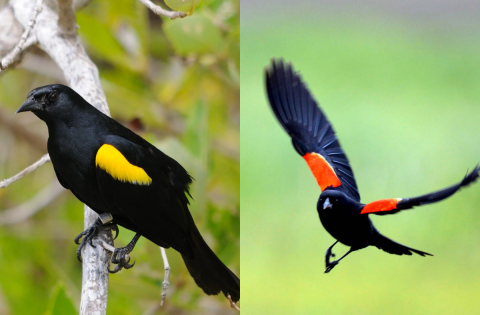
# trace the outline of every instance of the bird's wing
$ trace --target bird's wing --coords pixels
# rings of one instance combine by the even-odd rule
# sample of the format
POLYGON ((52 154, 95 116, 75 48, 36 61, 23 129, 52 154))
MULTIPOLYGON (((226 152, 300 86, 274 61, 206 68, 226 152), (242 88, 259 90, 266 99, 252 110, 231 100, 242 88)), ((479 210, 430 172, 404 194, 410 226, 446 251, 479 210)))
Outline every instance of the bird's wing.
POLYGON ((441 190, 427 194, 418 197, 401 199, 403 198, 387 199, 381 200, 366 204, 360 213, 365 214, 373 213, 378 215, 393 214, 399 211, 413 208, 414 207, 438 202, 451 196, 461 188, 467 186, 475 181, 479 176, 480 167, 478 165, 474 170, 466 175, 463 180, 456 184, 441 190))
POLYGON ((172 247, 181 252, 187 250, 185 236, 188 229, 187 205, 179 195, 172 182, 171 167, 166 160, 159 160, 154 148, 145 148, 121 137, 115 136, 109 136, 104 139, 104 143, 96 153, 96 166, 97 182, 103 198, 108 204, 115 206, 121 216, 125 217, 135 225, 141 234, 158 245, 165 247, 172 247))
POLYGON ((291 137, 293 145, 297 152, 306 160, 322 191, 329 187, 342 190, 355 200, 360 201, 360 197, 353 172, 330 123, 316 102, 298 73, 294 73, 291 64, 278 60, 272 60, 272 65, 266 72, 266 87, 271 107, 279 122, 291 137))

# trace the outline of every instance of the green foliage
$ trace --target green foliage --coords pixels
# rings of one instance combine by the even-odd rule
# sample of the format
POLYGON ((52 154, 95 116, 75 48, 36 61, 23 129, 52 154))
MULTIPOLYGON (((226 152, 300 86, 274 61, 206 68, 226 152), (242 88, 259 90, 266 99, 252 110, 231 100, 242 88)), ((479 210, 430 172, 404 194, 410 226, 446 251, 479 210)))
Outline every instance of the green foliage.
POLYGON ((53 288, 47 311, 44 315, 65 315, 74 314, 78 313, 73 304, 71 300, 67 295, 64 287, 60 282, 53 288))
POLYGON ((183 56, 195 53, 205 53, 216 52, 221 48, 222 40, 220 31, 208 17, 197 14, 184 21, 178 19, 170 21, 166 25, 164 29, 168 38, 172 43, 175 50, 178 54, 183 56))
MULTIPOLYGON (((144 127, 136 131, 183 165, 195 179, 191 190, 193 198, 190 209, 201 232, 211 247, 234 272, 239 274, 239 214, 239 1, 204 0, 191 16, 173 21, 155 16, 136 0, 100 0, 93 2, 77 14, 78 31, 89 55, 99 68, 102 85, 106 94, 112 117, 131 127, 136 117, 144 127), (192 27, 202 27, 202 32, 191 33, 183 31, 192 27)), ((69 314, 79 307, 81 287, 81 264, 76 260, 74 238, 83 228, 83 206, 67 191, 42 211, 19 224, 0 227, 0 304, 4 301, 11 314, 69 314)), ((20 69, 13 69, 1 76, 0 83, 0 104, 6 115, 24 129, 41 137, 43 150, 35 149, 25 136, 0 124, 0 179, 8 178, 37 160, 46 150, 47 131, 44 124, 30 114, 13 116, 14 110, 21 104, 31 89, 45 84, 58 83, 50 71, 35 73, 20 69)), ((133 269, 123 271, 110 277, 108 314, 141 314, 158 306, 163 278, 163 267, 158 247, 142 238, 131 256, 137 263, 133 269)), ((170 248, 167 252, 172 270, 170 278, 171 285, 164 308, 158 308, 153 314, 188 312, 197 314, 206 313, 212 308, 227 312, 230 306, 223 296, 207 297, 191 279, 180 255, 170 248)), ((5 189, 0 189, 0 217, 3 210, 22 204, 55 178, 51 164, 47 164, 5 189)), ((133 236, 132 232, 122 229, 115 245, 123 247, 133 236)))

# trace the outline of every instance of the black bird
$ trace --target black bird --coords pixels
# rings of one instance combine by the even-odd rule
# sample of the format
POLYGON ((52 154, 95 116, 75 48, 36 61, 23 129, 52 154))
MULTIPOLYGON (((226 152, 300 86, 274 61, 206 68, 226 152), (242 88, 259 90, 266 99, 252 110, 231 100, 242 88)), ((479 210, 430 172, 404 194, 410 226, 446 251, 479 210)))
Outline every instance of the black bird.
POLYGON ((80 258, 81 248, 95 237, 100 229, 121 226, 137 233, 134 238, 126 247, 116 249, 111 262, 118 264, 114 271, 131 267, 128 256, 140 236, 144 236, 157 245, 166 248, 173 248, 180 253, 191 275, 197 284, 207 295, 215 295, 222 291, 226 296, 231 295, 233 301, 238 301, 240 297, 240 279, 224 265, 204 241, 196 226, 188 208, 189 185, 193 179, 179 163, 133 132, 93 107, 71 88, 63 85, 56 84, 37 88, 28 93, 28 99, 16 112, 30 111, 46 123, 49 131, 48 150, 57 178, 63 187, 71 190, 76 197, 100 215, 96 223, 77 237, 76 242, 83 236, 77 255, 80 258))
POLYGON ((479 166, 465 176, 463 180, 457 184, 436 192, 413 198, 401 198, 380 200, 366 204, 361 203, 353 172, 330 123, 315 101, 298 73, 293 72, 291 64, 285 64, 281 59, 277 60, 273 59, 271 67, 266 70, 266 87, 271 108, 281 125, 290 136, 295 150, 305 159, 322 191, 317 204, 317 209, 322 225, 337 241, 326 250, 326 268, 325 273, 327 273, 351 252, 370 246, 375 246, 390 254, 403 255, 412 255, 412 252, 422 256, 433 255, 400 244, 380 234, 367 215, 371 213, 379 215, 391 214, 407 209, 440 201, 452 195, 462 187, 469 185, 478 178, 480 170, 479 166), (350 247, 349 251, 338 260, 330 262, 330 257, 336 257, 332 252, 332 248, 338 241, 350 247))

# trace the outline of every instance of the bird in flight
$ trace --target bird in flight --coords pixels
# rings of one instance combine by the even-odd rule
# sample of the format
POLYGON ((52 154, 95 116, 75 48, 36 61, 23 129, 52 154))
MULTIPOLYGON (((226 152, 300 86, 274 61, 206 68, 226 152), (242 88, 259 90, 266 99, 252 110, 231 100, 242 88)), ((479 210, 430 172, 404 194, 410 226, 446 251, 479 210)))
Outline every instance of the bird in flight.
POLYGON ((111 262, 117 265, 113 272, 133 266, 128 255, 133 249, 138 239, 143 236, 162 248, 173 248, 180 253, 191 275, 197 284, 207 295, 215 295, 222 292, 236 303, 240 297, 240 280, 232 271, 228 269, 208 246, 199 232, 189 211, 187 196, 192 179, 185 169, 176 161, 130 130, 101 112, 91 105, 72 89, 64 85, 56 84, 36 88, 29 93, 27 100, 16 112, 30 111, 46 123, 49 132, 48 149, 57 178, 63 187, 70 190, 76 197, 100 215, 96 222, 75 239, 76 243, 83 238, 76 255, 80 259, 82 247, 89 243, 93 245, 92 240, 101 229, 114 228, 118 234, 117 224, 135 232, 135 236, 127 246, 115 249, 111 262))
POLYGON ((459 183, 435 192, 412 198, 404 198, 384 199, 365 204, 360 202, 360 197, 353 172, 330 123, 309 91, 299 74, 293 71, 291 64, 284 63, 282 59, 272 59, 271 65, 266 71, 266 88, 270 105, 276 117, 281 125, 290 136, 295 149, 305 160, 320 187, 321 192, 317 205, 317 210, 322 225, 336 240, 327 250, 325 255, 326 273, 330 272, 342 259, 352 252, 372 245, 390 254, 403 255, 411 255, 415 253, 422 256, 432 255, 428 253, 405 246, 386 237, 377 230, 370 219, 369 214, 383 215, 392 214, 418 206, 434 203, 450 197, 461 188, 469 185, 479 177, 480 167, 476 167, 462 179, 459 183), (335 257, 331 249, 339 242, 350 247, 347 253, 337 260, 330 261, 330 257, 335 257))

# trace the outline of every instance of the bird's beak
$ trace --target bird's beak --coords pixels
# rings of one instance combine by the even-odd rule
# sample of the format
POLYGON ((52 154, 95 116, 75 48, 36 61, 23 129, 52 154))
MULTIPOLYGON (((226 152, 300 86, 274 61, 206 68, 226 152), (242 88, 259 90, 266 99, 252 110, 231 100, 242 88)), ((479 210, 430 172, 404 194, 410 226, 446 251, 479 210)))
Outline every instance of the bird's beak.
POLYGON ((329 198, 327 198, 324 203, 323 205, 323 209, 326 210, 326 209, 330 209, 332 208, 332 204, 330 203, 329 198))
POLYGON ((37 101, 32 98, 28 98, 17 110, 16 113, 24 112, 29 111, 36 111, 44 109, 42 103, 37 101))

